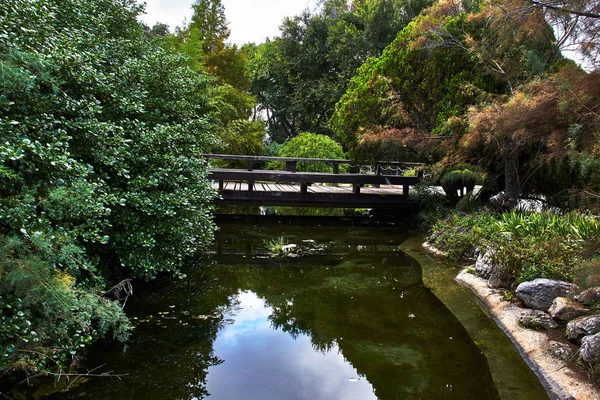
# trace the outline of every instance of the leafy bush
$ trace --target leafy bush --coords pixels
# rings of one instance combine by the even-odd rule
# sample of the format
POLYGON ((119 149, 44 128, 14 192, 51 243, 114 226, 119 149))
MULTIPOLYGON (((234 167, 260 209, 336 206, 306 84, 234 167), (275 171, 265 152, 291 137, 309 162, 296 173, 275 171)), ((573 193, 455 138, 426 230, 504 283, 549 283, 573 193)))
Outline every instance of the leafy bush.
POLYGON ((438 192, 430 179, 425 179, 415 185, 414 190, 409 191, 409 197, 419 205, 419 216, 424 226, 428 228, 444 218, 451 213, 446 197, 442 194, 438 192))
POLYGON ((119 279, 123 276, 152 278, 162 271, 178 273, 184 259, 205 248, 212 238, 213 226, 209 211, 214 194, 206 179, 206 162, 199 156, 213 143, 212 124, 207 116, 215 111, 210 99, 212 81, 203 74, 191 71, 185 57, 171 54, 157 43, 148 41, 136 18, 141 9, 134 0, 38 0, 15 0, 0 2, 0 188, 0 299, 2 310, 0 369, 15 368, 65 367, 54 361, 66 359, 92 339, 112 331, 123 340, 129 327, 120 305, 102 294, 107 279, 119 279))
POLYGON ((494 217, 487 213, 481 213, 479 214, 453 214, 446 218, 437 222, 432 228, 432 233, 428 239, 434 246, 447 253, 448 257, 454 260, 459 260, 471 257, 473 256, 477 247, 481 247, 482 241, 490 235, 489 229, 493 226, 494 221, 494 217))

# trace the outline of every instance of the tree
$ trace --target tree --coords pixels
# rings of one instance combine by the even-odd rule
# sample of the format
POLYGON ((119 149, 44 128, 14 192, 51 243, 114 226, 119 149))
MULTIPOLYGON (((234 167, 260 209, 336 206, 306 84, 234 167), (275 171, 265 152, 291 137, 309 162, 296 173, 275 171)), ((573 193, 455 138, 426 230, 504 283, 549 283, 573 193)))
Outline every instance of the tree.
POLYGON ((600 1, 596 0, 528 0, 522 8, 524 12, 530 9, 542 10, 546 20, 553 27, 557 37, 557 45, 563 51, 570 51, 579 53, 584 59, 590 69, 597 69, 600 65, 600 1))
MULTIPOLYGON (((308 158, 341 159, 345 159, 345 155, 341 146, 333 140, 327 136, 308 132, 304 132, 286 142, 279 152, 279 157, 308 158)), ((333 172, 332 165, 325 163, 306 163, 300 162, 297 167, 299 171, 310 172, 333 172)))
MULTIPOLYGON (((502 93, 506 88, 483 70, 476 68, 477 60, 460 48, 452 46, 429 46, 429 30, 431 26, 443 26, 445 31, 451 31, 454 36, 463 40, 471 24, 466 13, 446 9, 445 5, 429 8, 427 13, 418 17, 400 32, 379 58, 371 58, 359 68, 357 75, 351 80, 345 93, 337 104, 330 123, 343 145, 355 154, 365 147, 375 148, 377 141, 385 142, 388 149, 405 147, 412 142, 419 148, 428 143, 427 135, 433 135, 446 139, 459 136, 465 124, 461 122, 469 106, 484 100, 491 94, 502 93), (394 140, 401 146, 389 146, 394 140)), ((396 149, 392 154, 387 154, 395 159, 396 149)), ((428 162, 440 161, 427 158, 428 162)))
POLYGON ((193 13, 188 29, 196 29, 200 32, 200 36, 202 43, 202 48, 205 54, 222 49, 230 34, 225 15, 225 10, 221 0, 198 0, 192 5, 193 13))
POLYGON ((281 26, 281 35, 271 42, 261 45, 250 61, 253 67, 251 90, 268 116, 268 127, 271 137, 281 142, 304 131, 333 135, 329 122, 336 103, 344 92, 349 81, 354 75, 358 67, 370 56, 377 56, 404 25, 431 1, 370 0, 356 1, 349 6, 347 1, 324 1, 320 10, 313 14, 306 11, 300 15, 284 20, 281 26))
POLYGON ((460 147, 468 157, 481 160, 488 171, 504 179, 505 192, 512 206, 519 199, 530 195, 543 194, 549 202, 562 206, 590 205, 590 200, 597 202, 597 194, 600 189, 598 175, 593 171, 598 165, 598 129, 600 125, 598 93, 600 75, 596 73, 587 74, 573 66, 567 66, 557 73, 531 82, 517 90, 506 102, 496 102, 490 105, 473 108, 469 116, 470 128, 460 147), (579 199, 588 203, 578 203, 577 197, 580 193, 585 195, 579 199), (502 169, 498 170, 497 165, 501 165, 502 169))
POLYGON ((167 24, 161 23, 157 23, 151 28, 147 25, 142 23, 142 26, 146 35, 149 39, 153 39, 159 37, 164 37, 169 34, 169 27, 167 24))

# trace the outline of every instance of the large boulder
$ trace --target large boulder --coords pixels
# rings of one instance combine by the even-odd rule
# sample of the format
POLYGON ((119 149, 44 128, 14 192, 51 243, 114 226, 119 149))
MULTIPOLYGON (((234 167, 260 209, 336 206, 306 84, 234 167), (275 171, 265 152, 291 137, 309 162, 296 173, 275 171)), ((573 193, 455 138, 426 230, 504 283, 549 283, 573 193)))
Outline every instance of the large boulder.
POLYGON ((577 343, 581 343, 581 339, 585 336, 593 335, 600 332, 600 315, 591 315, 593 316, 582 317, 575 319, 571 321, 567 324, 566 329, 567 338, 571 341, 577 343))
POLYGON ((598 363, 600 356, 600 332, 594 335, 586 336, 582 339, 582 343, 580 351, 581 357, 585 362, 592 363, 598 363))
POLYGON ((518 319, 519 324, 524 327, 530 329, 553 329, 559 326, 548 314, 542 311, 536 310, 526 309, 521 312, 518 319))
POLYGON ((587 306, 591 306, 600 303, 600 287, 593 287, 586 290, 580 294, 574 297, 576 300, 587 306))
POLYGON ((479 255, 476 260, 475 267, 476 274, 481 277, 485 279, 489 279, 495 266, 492 264, 493 250, 489 250, 484 253, 479 255))
POLYGON ((490 288, 501 289, 499 288, 506 289, 510 289, 512 290, 515 279, 513 275, 502 268, 497 267, 492 270, 489 280, 488 278, 488 285, 490 288))
POLYGON ((559 281, 541 278, 528 282, 524 282, 519 285, 516 290, 516 295, 527 307, 543 311, 547 311, 552 305, 553 300, 558 297, 564 297, 576 289, 576 285, 566 282, 559 281))
POLYGON ((589 310, 585 308, 579 303, 573 300, 571 300, 565 297, 558 297, 554 299, 554 300, 549 310, 550 315, 555 319, 564 322, 568 322, 585 315, 589 313, 589 310))
POLYGON ((574 352, 568 344, 562 343, 555 341, 550 341, 548 347, 548 351, 553 357, 563 361, 567 362, 571 360, 574 354, 574 352))

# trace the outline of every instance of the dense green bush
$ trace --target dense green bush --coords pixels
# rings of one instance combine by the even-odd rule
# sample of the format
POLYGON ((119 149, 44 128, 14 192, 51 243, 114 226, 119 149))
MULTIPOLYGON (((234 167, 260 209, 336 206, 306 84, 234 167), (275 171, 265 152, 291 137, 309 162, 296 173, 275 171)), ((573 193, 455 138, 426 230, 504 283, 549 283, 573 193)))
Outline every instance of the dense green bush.
POLYGON ((429 240, 435 246, 447 252, 450 258, 459 259, 472 254, 477 247, 481 251, 492 250, 492 261, 511 274, 519 281, 526 281, 541 277, 573 281, 577 275, 577 270, 585 258, 584 251, 600 231, 600 221, 594 217, 576 213, 560 215, 549 212, 532 212, 512 211, 507 213, 495 215, 486 212, 468 215, 455 215, 440 221, 434 226, 429 240))
POLYGON ((184 259, 208 245, 214 228, 209 211, 214 194, 206 180, 206 162, 199 156, 213 141, 208 114, 214 109, 210 99, 210 78, 190 70, 186 59, 148 41, 136 19, 140 9, 134 0, 13 0, 0 3, 0 200, 0 306, 2 310, 0 369, 19 368, 65 367, 64 361, 91 340, 112 330, 122 340, 130 329, 120 305, 104 294, 108 280, 130 276, 152 278, 162 271, 178 273, 184 259))

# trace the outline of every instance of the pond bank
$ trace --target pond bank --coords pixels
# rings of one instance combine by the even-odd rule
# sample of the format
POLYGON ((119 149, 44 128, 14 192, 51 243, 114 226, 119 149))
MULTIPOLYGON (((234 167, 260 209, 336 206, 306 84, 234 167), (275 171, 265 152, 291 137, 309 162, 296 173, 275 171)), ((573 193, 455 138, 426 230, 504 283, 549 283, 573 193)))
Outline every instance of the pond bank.
MULTIPOLYGON (((546 389, 551 399, 559 399, 596 400, 600 399, 600 390, 593 385, 583 369, 575 365, 573 360, 569 364, 552 356, 549 351, 549 341, 567 342, 557 331, 542 332, 523 328, 518 324, 517 318, 524 309, 509 301, 505 301, 502 290, 489 288, 486 280, 469 273, 466 268, 459 271, 455 278, 457 282, 469 289, 476 295, 485 309, 512 342, 523 358, 538 377, 546 389)), ((422 246, 429 252, 438 256, 444 255, 440 251, 430 246, 422 246)))

